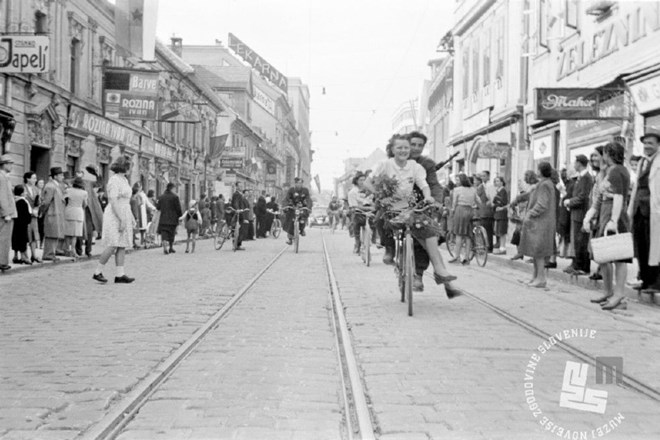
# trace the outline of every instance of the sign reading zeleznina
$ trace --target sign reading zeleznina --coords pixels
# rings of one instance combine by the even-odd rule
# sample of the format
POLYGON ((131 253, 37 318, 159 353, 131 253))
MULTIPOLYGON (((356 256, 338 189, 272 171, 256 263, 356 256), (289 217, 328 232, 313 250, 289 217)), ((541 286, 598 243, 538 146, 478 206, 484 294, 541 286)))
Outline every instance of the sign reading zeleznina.
POLYGON ((158 95, 159 73, 151 71, 130 69, 109 69, 104 72, 104 106, 105 116, 123 119, 156 120, 158 116, 158 95))
POLYGON ((20 35, 6 35, 0 38, 0 72, 5 73, 44 73, 49 71, 49 36, 20 35))
POLYGON ((259 104, 272 115, 275 115, 275 101, 272 99, 263 91, 256 86, 253 86, 254 97, 255 101, 259 104))
POLYGON ((261 74, 261 76, 270 81, 284 92, 285 96, 288 92, 288 79, 280 72, 248 46, 245 44, 231 33, 229 33, 228 44, 229 48, 242 58, 261 74))

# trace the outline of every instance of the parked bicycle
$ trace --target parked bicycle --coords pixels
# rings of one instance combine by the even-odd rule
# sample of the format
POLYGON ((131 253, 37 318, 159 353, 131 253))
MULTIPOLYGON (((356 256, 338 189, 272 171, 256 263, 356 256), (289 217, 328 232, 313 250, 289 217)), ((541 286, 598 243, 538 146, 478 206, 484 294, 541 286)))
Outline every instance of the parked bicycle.
POLYGON ((360 235, 360 254, 364 263, 369 267, 371 260, 371 251, 372 231, 370 223, 374 217, 374 212, 366 210, 362 210, 358 208, 354 208, 354 215, 363 215, 365 218, 365 224, 360 227, 360 231, 358 232, 360 235))
POLYGON ((274 211, 270 209, 266 209, 269 214, 274 216, 270 231, 271 236, 276 239, 278 238, 282 230, 282 223, 279 217, 279 211, 274 211))
POLYGON ((220 250, 226 240, 231 238, 233 251, 237 251, 238 247, 240 230, 240 214, 249 211, 249 208, 241 209, 237 210, 232 207, 226 207, 226 213, 233 214, 231 224, 227 224, 227 222, 223 220, 222 225, 218 224, 217 231, 215 235, 214 240, 216 250, 220 250))
POLYGON ((301 215, 305 212, 311 211, 305 207, 293 207, 289 206, 282 209, 285 211, 289 210, 294 209, 294 234, 293 238, 294 252, 298 253, 299 249, 300 233, 300 224, 305 222, 305 220, 301 219, 301 215))
MULTIPOLYGON (((482 268, 486 265, 488 256, 487 235, 485 228, 480 224, 479 219, 472 219, 473 226, 469 235, 470 245, 467 251, 466 260, 469 262, 476 257, 477 262, 482 268)), ((455 249, 456 235, 452 232, 448 232, 446 239, 446 246, 449 253, 452 258, 457 258, 460 262, 461 260, 460 252, 455 249)))
MULTIPOLYGON (((395 271, 397 275, 399 289, 401 294, 401 302, 408 302, 408 315, 413 317, 413 291, 412 287, 415 268, 412 231, 411 228, 412 224, 407 223, 402 223, 402 227, 396 230, 394 235, 395 241, 395 271)), ((435 205, 427 205, 423 207, 410 209, 415 213, 423 213, 433 208, 435 205)), ((389 211, 387 215, 392 218, 404 211, 389 211)))

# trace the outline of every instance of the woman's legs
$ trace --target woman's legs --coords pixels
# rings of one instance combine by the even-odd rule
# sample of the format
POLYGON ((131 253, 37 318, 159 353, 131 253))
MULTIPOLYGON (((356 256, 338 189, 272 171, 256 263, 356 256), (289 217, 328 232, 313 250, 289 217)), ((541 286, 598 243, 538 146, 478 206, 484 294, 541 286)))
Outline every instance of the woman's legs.
POLYGON ((440 275, 445 277, 449 275, 449 273, 446 268, 443 261, 438 248, 438 240, 436 236, 432 236, 423 240, 418 241, 427 252, 434 268, 434 272, 440 275))
POLYGON ((192 232, 188 231, 187 233, 186 248, 185 253, 189 253, 189 249, 191 240, 192 232))
POLYGON ((192 248, 191 252, 193 252, 194 254, 195 248, 197 235, 196 233, 192 233, 192 248))
POLYGON ((472 251, 472 238, 468 235, 469 236, 465 236, 465 258, 461 261, 468 264, 470 260, 470 255, 472 251))
POLYGON ((622 263, 616 262, 618 263, 614 263, 615 275, 615 281, 614 292, 615 296, 623 296, 626 283, 627 275, 627 267, 626 263, 622 263))
POLYGON ((614 294, 613 283, 613 269, 611 263, 600 264, 601 273, 606 294, 606 296, 611 296, 614 294))
POLYGON ((463 243, 463 236, 461 235, 456 235, 455 240, 454 253, 454 257, 449 261, 452 262, 457 261, 461 262, 461 250, 463 243))
POLYGON ((534 257, 534 280, 532 283, 532 287, 537 287, 544 286, 547 282, 545 274, 545 257, 534 257))

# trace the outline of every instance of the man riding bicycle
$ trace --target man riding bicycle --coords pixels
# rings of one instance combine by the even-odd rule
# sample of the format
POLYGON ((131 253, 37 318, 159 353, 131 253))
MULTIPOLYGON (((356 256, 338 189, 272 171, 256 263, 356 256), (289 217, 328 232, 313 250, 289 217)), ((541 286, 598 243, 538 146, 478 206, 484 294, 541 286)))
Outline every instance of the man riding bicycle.
POLYGON ((335 229, 340 221, 341 215, 342 206, 338 200, 337 196, 333 196, 331 202, 329 203, 327 211, 328 219, 332 228, 335 229))
MULTIPOLYGON (((305 237, 305 226, 312 207, 312 200, 308 189, 303 186, 303 179, 297 176, 294 180, 294 185, 288 190, 283 202, 283 208, 300 208, 304 207, 308 208, 308 211, 302 211, 300 215, 300 223, 298 227, 300 228, 300 235, 305 237)), ((295 209, 287 209, 283 228, 287 233, 287 244, 291 245, 293 243, 294 229, 295 209)))
MULTIPOLYGON (((359 171, 358 174, 353 178, 352 182, 354 186, 348 193, 348 203, 351 210, 354 211, 356 208, 363 211, 373 211, 373 195, 369 194, 364 185, 367 176, 359 171)), ((366 216, 360 213, 352 212, 352 218, 355 243, 354 253, 358 254, 360 253, 361 245, 360 228, 366 225, 366 216)), ((373 222, 370 218, 370 223, 373 229, 373 222)))

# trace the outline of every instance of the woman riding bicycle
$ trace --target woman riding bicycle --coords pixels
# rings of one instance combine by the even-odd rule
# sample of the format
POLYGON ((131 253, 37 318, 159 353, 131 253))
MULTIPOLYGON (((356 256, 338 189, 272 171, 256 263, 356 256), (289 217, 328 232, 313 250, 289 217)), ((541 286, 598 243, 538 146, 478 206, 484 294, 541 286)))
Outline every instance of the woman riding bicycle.
MULTIPOLYGON (((368 178, 365 186, 376 194, 376 190, 373 183, 376 178, 384 176, 396 179, 397 183, 396 193, 389 204, 389 210, 394 211, 406 210, 409 206, 410 200, 414 198, 414 188, 415 184, 421 191, 425 202, 430 203, 435 202, 426 179, 426 170, 415 161, 410 159, 410 143, 405 135, 394 134, 387 146, 387 153, 389 158, 379 163, 374 171, 373 175, 368 178)), ((437 235, 438 225, 431 217, 424 214, 416 214, 415 223, 416 227, 412 228, 412 235, 424 248, 428 253, 434 269, 434 278, 437 284, 444 283, 449 297, 460 294, 450 283, 457 278, 449 273, 443 263, 439 252, 437 235)), ((393 225, 388 226, 386 221, 386 230, 391 229, 393 225)), ((380 199, 381 204, 385 201, 380 199)))
POLYGON ((327 212, 328 220, 332 229, 336 229, 337 226, 340 221, 341 215, 341 203, 338 201, 337 196, 333 196, 331 201, 328 206, 327 212))
POLYGON ((360 213, 354 212, 356 208, 363 211, 373 211, 373 195, 369 194, 364 184, 367 176, 359 171, 358 174, 353 178, 352 182, 354 186, 348 193, 348 202, 349 206, 352 211, 352 223, 355 241, 354 253, 359 254, 361 246, 360 228, 366 225, 366 216, 360 213))

